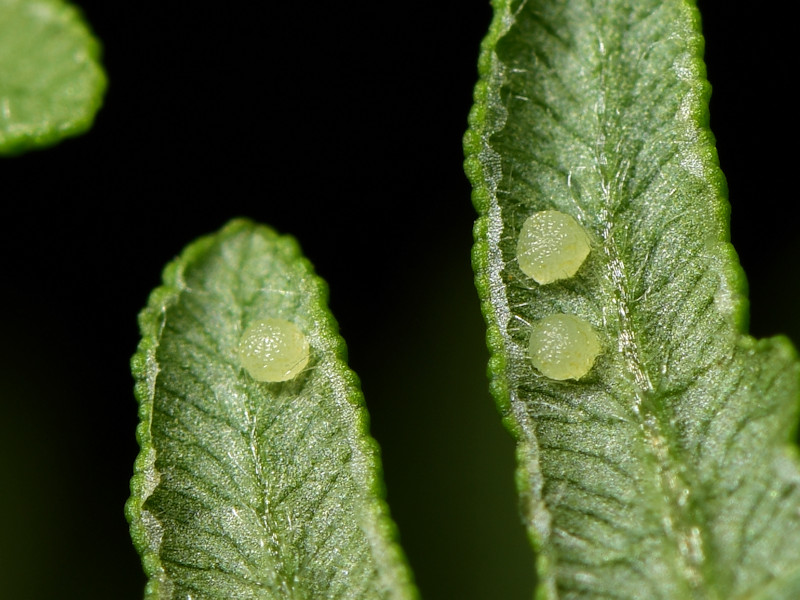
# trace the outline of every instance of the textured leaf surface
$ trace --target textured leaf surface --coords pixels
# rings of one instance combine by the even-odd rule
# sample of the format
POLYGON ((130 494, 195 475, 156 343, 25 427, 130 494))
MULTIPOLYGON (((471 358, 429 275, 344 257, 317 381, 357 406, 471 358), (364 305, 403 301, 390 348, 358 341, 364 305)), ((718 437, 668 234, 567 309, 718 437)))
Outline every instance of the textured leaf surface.
POLYGON ((784 339, 755 340, 745 334, 747 315, 744 277, 729 241, 727 192, 708 125, 708 98, 698 12, 685 0, 519 1, 495 0, 495 19, 481 51, 479 84, 466 138, 466 169, 474 185, 474 202, 479 211, 473 260, 488 327, 491 386, 507 425, 518 440, 518 479, 525 519, 538 556, 539 598, 691 599, 800 598, 800 478, 796 448, 790 443, 798 410, 798 366, 792 346, 784 339), (550 209, 571 215, 584 227, 592 242, 592 252, 573 278, 539 286, 519 269, 514 252, 521 225, 532 212, 550 209), (536 371, 526 353, 531 323, 552 313, 571 313, 591 323, 603 342, 603 352, 585 378, 555 382, 536 371))
POLYGON ((132 362, 141 421, 137 433, 141 448, 132 482, 132 496, 125 509, 149 579, 147 597, 162 599, 339 599, 416 598, 384 501, 377 446, 368 434, 368 419, 357 379, 344 362, 346 351, 326 304, 327 290, 291 238, 277 236, 269 228, 235 220, 217 234, 196 241, 164 271, 164 286, 155 289, 139 320, 143 338, 132 362), (290 320, 305 333, 312 349, 308 369, 285 383, 258 383, 241 367, 237 355, 238 340, 250 322, 272 317, 290 320))
POLYGON ((74 7, 60 0, 0 0, 0 154, 15 154, 34 147, 50 145, 65 137, 81 133, 90 127, 101 102, 106 83, 105 76, 99 62, 100 46, 92 36, 79 13, 74 7))

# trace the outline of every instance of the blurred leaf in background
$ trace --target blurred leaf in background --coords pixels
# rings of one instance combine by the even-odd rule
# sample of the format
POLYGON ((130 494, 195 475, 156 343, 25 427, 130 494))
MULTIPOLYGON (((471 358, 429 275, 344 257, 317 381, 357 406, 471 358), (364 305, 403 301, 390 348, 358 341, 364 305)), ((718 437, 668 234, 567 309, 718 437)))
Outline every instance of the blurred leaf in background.
POLYGON ((0 155, 19 153, 32 148, 50 145, 68 136, 79 134, 89 129, 100 106, 106 85, 105 75, 99 62, 100 44, 92 35, 78 10, 63 0, 0 0, 0 155))

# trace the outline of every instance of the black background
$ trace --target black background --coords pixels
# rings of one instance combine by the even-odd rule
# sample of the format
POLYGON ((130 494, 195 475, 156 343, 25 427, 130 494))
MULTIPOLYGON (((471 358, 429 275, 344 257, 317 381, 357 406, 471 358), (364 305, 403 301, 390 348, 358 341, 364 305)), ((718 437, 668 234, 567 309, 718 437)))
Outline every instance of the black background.
MULTIPOLYGON (((296 236, 331 289, 331 305, 350 348, 351 365, 362 379, 375 435, 382 447, 390 505, 424 598, 530 598, 533 578, 531 554, 518 521, 512 476, 513 447, 486 392, 484 335, 469 264, 473 212, 463 171, 461 143, 475 82, 478 48, 492 14, 485 0, 443 0, 424 3, 247 3, 117 2, 79 1, 103 46, 110 87, 92 132, 52 148, 0 162, 2 325, 0 355, 0 596, 17 599, 140 599, 144 578, 122 514, 136 448, 136 410, 128 362, 139 338, 135 318, 166 263, 196 236, 215 230, 233 216, 248 216, 296 236)), ((800 324, 793 312, 800 247, 788 189, 795 176, 796 103, 788 88, 798 67, 790 19, 737 10, 732 3, 702 1, 709 77, 714 87, 712 125, 731 192, 733 239, 751 283, 752 332, 760 337, 784 331, 800 341, 800 324)))

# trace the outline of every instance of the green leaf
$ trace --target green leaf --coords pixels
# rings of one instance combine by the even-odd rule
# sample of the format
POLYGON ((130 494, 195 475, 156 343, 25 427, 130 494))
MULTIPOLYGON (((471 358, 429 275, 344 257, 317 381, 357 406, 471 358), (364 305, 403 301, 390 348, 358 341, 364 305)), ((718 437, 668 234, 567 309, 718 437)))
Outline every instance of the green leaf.
POLYGON ((745 279, 729 241, 727 191, 708 124, 708 98, 699 15, 693 3, 682 0, 524 1, 494 0, 495 18, 482 47, 476 102, 465 139, 466 165, 478 211, 473 262, 488 329, 491 386, 506 424, 518 441, 518 482, 525 521, 538 556, 539 598, 753 599, 800 598, 800 472, 796 447, 791 442, 798 413, 798 364, 792 346, 783 338, 757 341, 746 335, 747 307, 745 279), (522 224, 534 211, 555 210, 573 216, 590 238, 591 253, 574 276, 541 285, 523 273, 516 259, 517 241, 522 224), (602 341, 602 352, 586 375, 557 382, 535 369, 527 353, 532 323, 556 312, 575 315, 589 323, 602 341))
POLYGON ((82 133, 90 127, 101 104, 106 85, 105 75, 99 62, 100 45, 91 34, 77 9, 61 0, 0 0, 0 154, 15 154, 37 147, 51 145, 66 137, 82 133))
POLYGON ((384 501, 377 444, 368 436, 368 420, 357 378, 345 364, 346 349, 326 304, 327 288, 304 257, 295 241, 249 221, 235 220, 214 235, 194 241, 164 272, 164 286, 155 289, 140 317, 142 340, 132 362, 141 422, 136 432, 142 450, 136 462, 126 513, 149 580, 147 598, 240 599, 256 598, 415 599, 416 593, 384 501), (311 347, 308 367, 294 378, 282 383, 258 383, 240 364, 237 350, 242 333, 252 322, 270 318, 290 320, 304 333, 311 347))

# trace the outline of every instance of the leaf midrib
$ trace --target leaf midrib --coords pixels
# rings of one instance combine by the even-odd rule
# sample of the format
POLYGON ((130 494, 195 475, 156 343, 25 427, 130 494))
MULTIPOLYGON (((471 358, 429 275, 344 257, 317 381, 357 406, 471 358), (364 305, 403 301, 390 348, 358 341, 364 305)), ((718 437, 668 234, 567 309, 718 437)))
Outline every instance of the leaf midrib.
MULTIPOLYGON (((599 144, 593 144, 595 162, 602 167, 596 170, 600 177, 602 205, 596 228, 602 241, 604 275, 601 280, 606 283, 606 306, 615 306, 617 319, 616 338, 618 348, 624 359, 627 383, 631 390, 630 412, 635 416, 640 434, 640 443, 655 464, 651 469, 656 495, 661 502, 662 529, 674 547, 675 568, 694 598, 718 598, 709 583, 709 564, 704 559, 703 549, 710 546, 706 542, 710 537, 704 526, 689 514, 690 503, 685 502, 691 493, 676 463, 680 463, 683 471, 692 470, 692 464, 681 460, 680 443, 667 412, 657 410, 658 397, 656 391, 661 385, 654 385, 638 343, 648 333, 635 327, 637 311, 627 277, 628 269, 617 245, 625 242, 618 239, 615 219, 618 207, 630 204, 643 194, 642 190, 628 195, 625 191, 633 180, 630 176, 629 165, 638 161, 639 157, 607 153, 606 148, 635 148, 640 153, 647 143, 626 143, 624 136, 615 134, 628 130, 607 116, 620 114, 626 107, 610 104, 606 72, 612 70, 611 57, 615 51, 622 53, 622 42, 629 33, 628 28, 613 47, 607 47, 603 41, 597 56, 600 64, 600 76, 591 80, 601 83, 596 88, 597 104, 605 108, 601 114, 593 110, 597 131, 603 135, 602 153, 599 144), (609 154, 612 158, 614 176, 609 178, 609 154)), ((631 103, 637 102, 636 81, 632 80, 624 100, 631 103)))
MULTIPOLYGON (((279 534, 270 521, 269 481, 264 474, 265 466, 261 458, 261 444, 258 434, 258 421, 252 402, 252 395, 244 391, 243 407, 248 447, 250 448, 255 478, 259 491, 260 506, 253 506, 248 502, 242 502, 244 498, 242 489, 237 490, 239 494, 230 500, 235 504, 242 503, 243 507, 255 511, 258 522, 263 530, 263 538, 266 542, 262 559, 269 556, 269 563, 277 581, 273 581, 288 598, 294 600, 305 600, 308 593, 300 593, 292 583, 298 583, 302 578, 288 576, 286 562, 282 557, 282 549, 290 546, 281 542, 279 534)), ((202 320, 191 309, 191 300, 193 291, 186 283, 184 275, 185 265, 182 265, 176 279, 176 291, 173 301, 163 307, 162 318, 157 338, 156 356, 161 346, 168 312, 174 306, 181 306, 202 324, 202 320)), ((247 578, 235 571, 226 571, 227 576, 234 577, 251 586, 263 586, 261 566, 258 562, 254 563, 247 559, 247 553, 240 551, 242 560, 255 570, 256 579, 247 578)), ((224 353, 219 350, 218 342, 210 332, 203 330, 206 338, 203 350, 234 369, 239 367, 225 359, 224 353)), ((247 250, 241 253, 238 273, 244 272, 244 266, 247 258, 252 251, 252 239, 250 239, 247 250)), ((225 425, 235 432, 244 433, 235 423, 226 421, 225 425)), ((201 449, 222 465, 222 460, 201 445, 201 449)), ((239 285, 233 296, 241 298, 241 278, 236 278, 239 285)), ((239 311, 239 328, 243 330, 243 313, 239 311)), ((153 381, 153 395, 157 386, 158 371, 153 381)), ((246 301, 234 305, 247 307, 246 301)), ((194 406, 199 410, 206 410, 201 406, 194 406)), ((153 415, 158 412, 158 408, 154 408, 153 415)), ((178 394, 178 389, 172 392, 178 394)))
MULTIPOLYGON (((287 573, 286 561, 282 558, 282 549, 289 545, 281 542, 278 531, 271 522, 270 499, 270 488, 269 481, 265 474, 265 466, 262 459, 261 443, 258 434, 258 425, 257 412, 252 404, 252 396, 245 391, 243 406, 248 445, 253 463, 257 485, 260 492, 258 511, 258 520, 264 531, 268 549, 263 549, 271 558, 278 585, 288 598, 296 598, 294 587, 291 582, 298 582, 300 578, 290 578, 287 573)), ((252 305, 252 298, 244 298, 242 276, 236 278, 236 288, 233 294, 237 301, 234 305, 238 307, 238 331, 245 331, 244 310, 252 305)), ((246 266, 253 255, 255 237, 247 237, 247 243, 238 256, 238 264, 235 272, 240 274, 246 272, 246 266)), ((235 369, 240 367, 231 365, 235 369)), ((248 386, 243 386, 246 391, 248 386)))

